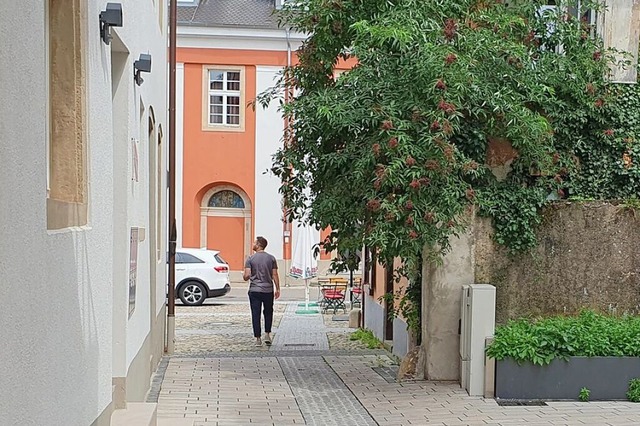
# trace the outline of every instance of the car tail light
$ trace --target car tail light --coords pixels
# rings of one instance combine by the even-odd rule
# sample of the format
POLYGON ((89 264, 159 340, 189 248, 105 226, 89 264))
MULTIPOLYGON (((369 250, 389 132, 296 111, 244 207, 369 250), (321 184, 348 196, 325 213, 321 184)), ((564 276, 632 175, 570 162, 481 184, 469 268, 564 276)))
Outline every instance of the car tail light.
POLYGON ((228 272, 228 267, 226 266, 217 266, 213 268, 217 271, 217 272, 222 273, 228 272))

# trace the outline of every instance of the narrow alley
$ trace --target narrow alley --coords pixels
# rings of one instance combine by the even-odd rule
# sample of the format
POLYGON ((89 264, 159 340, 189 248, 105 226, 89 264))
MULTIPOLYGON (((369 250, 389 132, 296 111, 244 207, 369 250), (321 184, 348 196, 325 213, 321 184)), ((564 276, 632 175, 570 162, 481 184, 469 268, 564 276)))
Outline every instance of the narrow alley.
POLYGON ((541 406, 501 406, 494 400, 467 396, 458 383, 417 381, 396 382, 397 360, 384 349, 368 349, 359 342, 349 340, 348 316, 340 312, 321 315, 300 315, 295 313, 299 303, 292 300, 300 289, 292 288, 284 290, 283 301, 276 303, 274 317, 274 341, 272 346, 255 347, 251 331, 249 305, 243 299, 243 292, 235 288, 230 298, 221 298, 200 307, 176 307, 176 354, 163 360, 147 400, 158 403, 158 419, 166 425, 283 425, 292 424, 323 425, 489 425, 636 425, 640 416, 640 405, 627 402, 549 402, 541 406))

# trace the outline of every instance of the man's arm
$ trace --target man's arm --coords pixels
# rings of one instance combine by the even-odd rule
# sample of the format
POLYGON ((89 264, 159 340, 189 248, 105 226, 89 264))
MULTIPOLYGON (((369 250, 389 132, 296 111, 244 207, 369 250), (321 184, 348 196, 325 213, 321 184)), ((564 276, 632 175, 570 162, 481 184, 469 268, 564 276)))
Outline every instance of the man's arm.
POLYGON ((250 279, 251 273, 251 256, 247 256, 245 260, 245 268, 243 274, 243 279, 244 281, 248 281, 250 279))
POLYGON ((274 295, 275 299, 278 299, 280 295, 280 283, 279 276, 277 268, 274 268, 272 271, 273 281, 275 285, 275 293, 274 295))

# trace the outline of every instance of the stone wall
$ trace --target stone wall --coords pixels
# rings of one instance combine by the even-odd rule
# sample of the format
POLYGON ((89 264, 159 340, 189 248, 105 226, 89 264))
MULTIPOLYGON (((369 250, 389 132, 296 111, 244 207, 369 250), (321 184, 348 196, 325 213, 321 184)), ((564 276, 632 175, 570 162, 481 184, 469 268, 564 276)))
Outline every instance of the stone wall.
POLYGON ((538 246, 529 254, 510 256, 505 249, 492 240, 493 232, 490 219, 478 218, 474 226, 475 242, 475 282, 495 285, 497 294, 496 321, 501 324, 510 319, 526 316, 575 313, 584 308, 592 308, 599 311, 621 313, 640 313, 640 212, 605 202, 589 202, 585 203, 557 202, 547 207, 543 213, 544 219, 538 231, 538 246))
POLYGON ((496 288, 496 322, 500 324, 514 318, 567 313, 572 314, 586 308, 615 313, 640 313, 640 212, 607 202, 595 202, 581 203, 557 202, 545 208, 543 222, 538 230, 538 246, 530 253, 511 256, 504 247, 493 241, 493 230, 490 219, 476 217, 467 232, 451 239, 451 249, 439 264, 424 262, 423 274, 422 349, 426 362, 419 374, 428 379, 437 380, 459 380, 459 329, 461 289, 464 284, 480 283, 493 284, 496 288))

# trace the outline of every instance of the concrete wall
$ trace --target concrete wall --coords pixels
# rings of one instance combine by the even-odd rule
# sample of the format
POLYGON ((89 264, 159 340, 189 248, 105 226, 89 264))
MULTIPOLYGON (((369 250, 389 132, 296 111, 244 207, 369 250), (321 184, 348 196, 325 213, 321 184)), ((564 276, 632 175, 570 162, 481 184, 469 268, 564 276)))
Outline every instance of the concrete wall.
POLYGON ((558 202, 544 209, 544 222, 538 232, 538 245, 532 253, 512 257, 507 254, 505 249, 492 241, 493 230, 488 219, 477 219, 475 229, 475 282, 480 283, 489 283, 496 286, 496 322, 502 323, 510 319, 526 316, 573 313, 587 307, 606 312, 639 314, 640 307, 640 228, 633 212, 607 202, 572 203, 568 202, 558 202))
POLYGON ((414 346, 411 339, 411 335, 407 328, 407 324, 402 318, 396 317, 393 321, 393 346, 392 350, 393 354, 401 358, 405 356, 414 346))
POLYGON ((473 283, 474 245, 473 233, 470 231, 457 237, 451 238, 451 250, 442 260, 442 264, 430 263, 425 256, 423 264, 423 283, 422 296, 423 300, 422 321, 422 347, 425 353, 426 362, 424 376, 430 380, 459 380, 460 375, 459 366, 459 336, 458 331, 460 315, 461 289, 463 285, 473 283))
POLYGON ((373 333, 379 340, 384 341, 384 327, 385 321, 383 308, 375 299, 368 295, 364 295, 363 301, 365 305, 364 309, 365 313, 364 319, 365 323, 364 324, 365 328, 372 331, 373 333))
POLYGON ((542 315, 578 313, 582 308, 591 308, 602 312, 639 314, 640 308, 640 229, 636 212, 607 202, 591 202, 583 203, 557 202, 545 208, 543 222, 538 231, 538 246, 530 253, 513 256, 492 240, 493 230, 489 218, 475 218, 467 233, 451 240, 451 250, 438 265, 425 263, 423 274, 422 348, 426 356, 425 378, 436 380, 459 380, 459 345, 458 322, 460 318, 461 285, 476 283, 493 284, 496 288, 496 323, 503 323, 510 319, 542 315))
MULTIPOLYGON (((639 0, 631 1, 604 0, 606 8, 602 13, 598 13, 598 26, 606 48, 614 48, 621 52, 626 52, 632 56, 629 61, 629 65, 611 66, 612 73, 611 78, 612 82, 633 83, 637 83, 638 43, 640 32, 640 4, 639 0)), ((618 55, 621 60, 623 55, 618 55)))
POLYGON ((125 140, 115 140, 112 117, 111 48, 100 40, 98 17, 106 2, 89 1, 83 14, 83 53, 86 64, 86 125, 88 216, 87 226, 47 231, 47 141, 48 135, 47 2, 0 13, 0 37, 3 47, 0 51, 0 94, 3 100, 0 106, 0 156, 4 163, 0 187, 0 219, 1 223, 0 274, 5 284, 5 305, 0 312, 3 348, 0 353, 0 424, 61 424, 89 425, 112 405, 112 380, 114 376, 139 376, 147 387, 151 368, 148 357, 143 375, 129 369, 150 334, 151 316, 163 310, 158 303, 164 287, 164 263, 155 264, 158 283, 150 283, 151 269, 149 240, 156 234, 149 229, 149 198, 147 177, 148 151, 144 146, 139 151, 140 179, 135 185, 131 180, 131 138, 139 139, 141 121, 146 122, 150 105, 154 107, 156 123, 166 129, 166 32, 160 30, 158 2, 149 1, 123 2, 124 26, 116 31, 129 52, 123 76, 128 86, 128 120, 123 123, 125 140), (127 229, 131 226, 146 228, 146 238, 139 246, 136 310, 133 317, 118 322, 114 320, 128 300, 114 300, 115 288, 128 288, 129 245, 127 229), (133 87, 133 62, 140 53, 152 53, 153 68, 142 87, 133 87), (124 179, 118 187, 113 173, 120 170, 116 162, 123 162, 124 179), (155 304, 151 297, 151 285, 157 285, 155 304), (122 345, 119 350, 112 350, 118 336, 122 345), (114 353, 121 357, 118 372, 114 353), (121 236, 116 234, 126 229, 125 244, 121 236), (125 203, 113 203, 117 198, 127 198, 125 203), (140 98, 145 106, 140 117, 140 98), (125 223, 122 229, 113 227, 118 223, 125 223))

